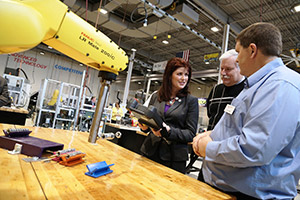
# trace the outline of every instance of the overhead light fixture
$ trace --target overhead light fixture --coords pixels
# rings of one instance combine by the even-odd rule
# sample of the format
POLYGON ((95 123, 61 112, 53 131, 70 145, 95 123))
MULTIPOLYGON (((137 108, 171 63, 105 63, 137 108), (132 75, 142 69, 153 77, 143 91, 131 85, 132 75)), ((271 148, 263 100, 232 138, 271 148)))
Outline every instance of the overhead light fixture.
POLYGON ((138 84, 141 85, 141 82, 139 80, 138 84))
POLYGON ((218 32, 220 30, 216 27, 213 27, 210 29, 214 32, 218 32))
POLYGON ((171 39, 172 35, 171 37, 170 31, 172 30, 172 22, 171 20, 170 25, 168 35, 167 34, 168 39, 171 39))
POLYGON ((45 55, 45 54, 42 50, 40 53, 41 55, 45 55))
POLYGON ((54 49, 50 46, 48 46, 49 49, 54 49))
POLYGON ((134 51, 138 51, 134 48, 132 48, 131 51, 136 52, 134 51))
POLYGON ((103 14, 107 14, 108 11, 104 9, 99 9, 97 10, 103 14))
POLYGON ((201 90, 201 87, 198 87, 198 90, 201 90))
POLYGON ((295 4, 292 8, 291 11, 294 12, 300 12, 300 3, 297 3, 299 4, 295 4))
POLYGON ((147 19, 145 19, 143 25, 145 27, 147 27, 147 19))
POLYGON ((206 64, 210 64, 207 60, 205 63, 206 64))
POLYGON ((83 66, 83 64, 81 63, 78 65, 83 66))
POLYGON ((148 68, 147 71, 150 72, 152 70, 148 68))
POLYGON ((163 40, 162 43, 166 44, 170 44, 169 43, 167 40, 163 40))
POLYGON ((153 37, 154 40, 158 39, 157 38, 157 31, 159 20, 158 21, 156 24, 155 33, 153 37))
POLYGON ((204 77, 202 77, 201 80, 204 81, 207 79, 204 77))

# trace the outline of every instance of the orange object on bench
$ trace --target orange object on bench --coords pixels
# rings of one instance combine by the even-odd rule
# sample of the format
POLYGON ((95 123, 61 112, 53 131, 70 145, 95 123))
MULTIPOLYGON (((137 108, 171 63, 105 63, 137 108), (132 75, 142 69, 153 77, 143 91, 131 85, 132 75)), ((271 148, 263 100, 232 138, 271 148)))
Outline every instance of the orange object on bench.
POLYGON ((67 166, 72 166, 83 162, 85 161, 81 158, 85 157, 85 154, 84 153, 80 153, 72 156, 68 155, 62 155, 61 158, 62 161, 58 162, 61 164, 67 166))

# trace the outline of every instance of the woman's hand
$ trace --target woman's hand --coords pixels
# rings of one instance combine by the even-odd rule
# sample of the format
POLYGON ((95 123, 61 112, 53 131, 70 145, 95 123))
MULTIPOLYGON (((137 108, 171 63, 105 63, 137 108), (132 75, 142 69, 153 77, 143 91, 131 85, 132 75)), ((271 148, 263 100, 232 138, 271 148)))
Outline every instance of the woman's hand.
POLYGON ((141 130, 146 131, 149 127, 146 125, 142 124, 138 122, 138 126, 139 126, 141 130))
POLYGON ((163 122, 163 124, 162 125, 166 128, 167 132, 170 132, 171 129, 168 125, 163 122))
MULTIPOLYGON (((154 135, 156 135, 158 137, 162 137, 161 133, 161 129, 157 130, 155 130, 151 128, 152 131, 154 135)), ((168 125, 163 122, 163 124, 162 124, 165 129, 166 127, 167 132, 170 132, 170 128, 171 129, 168 125)))
POLYGON ((156 131, 155 131, 152 127, 151 130, 155 136, 159 137, 163 137, 162 136, 160 132, 161 129, 156 131))

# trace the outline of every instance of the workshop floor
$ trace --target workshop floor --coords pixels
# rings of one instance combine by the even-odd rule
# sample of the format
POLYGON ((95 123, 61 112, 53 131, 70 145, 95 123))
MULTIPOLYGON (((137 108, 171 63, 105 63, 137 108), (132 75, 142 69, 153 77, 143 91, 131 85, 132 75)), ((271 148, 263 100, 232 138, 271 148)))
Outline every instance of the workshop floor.
MULTIPOLYGON (((200 169, 202 165, 202 161, 199 159, 197 159, 193 165, 192 169, 199 169, 200 169)), ((187 175, 193 178, 197 179, 199 172, 200 171, 195 171, 195 172, 192 170, 191 171, 188 175, 187 173, 187 175)), ((186 162, 189 163, 189 162, 190 161, 186 162)))

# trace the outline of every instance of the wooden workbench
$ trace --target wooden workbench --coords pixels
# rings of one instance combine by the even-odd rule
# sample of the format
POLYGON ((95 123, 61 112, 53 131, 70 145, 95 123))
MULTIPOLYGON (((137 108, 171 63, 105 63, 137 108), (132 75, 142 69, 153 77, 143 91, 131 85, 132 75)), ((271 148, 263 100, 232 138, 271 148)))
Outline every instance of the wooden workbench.
POLYGON ((141 131, 139 127, 135 127, 127 125, 124 125, 112 123, 106 122, 105 124, 108 126, 110 126, 118 129, 132 131, 137 133, 138 134, 145 136, 149 135, 148 134, 141 131))
POLYGON ((12 124, 25 125, 26 119, 26 117, 29 112, 23 108, 19 108, 5 107, 0 107, 0 123, 7 123, 12 124))
MULTIPOLYGON (((88 133, 54 129, 26 127, 33 131, 30 136, 32 136, 64 144, 65 148, 73 148, 86 153, 85 163, 79 164, 72 167, 66 167, 53 161, 49 162, 33 162, 29 163, 21 160, 27 156, 21 155, 12 155, 7 153, 7 150, 0 149, 0 199, 10 200, 11 199, 71 199, 99 199, 103 200, 116 199, 123 199, 127 200, 132 199, 181 199, 206 199, 210 200, 225 199, 234 199, 233 197, 216 190, 201 182, 161 165, 110 142, 105 140, 98 140, 96 145, 88 142, 88 133), (87 170, 86 165, 106 160, 107 164, 116 164, 110 168, 114 171, 107 175, 96 178, 89 177, 84 174, 87 170)), ((0 124, 0 135, 3 135, 3 129, 11 128, 11 125, 0 124)))
POLYGON ((17 113, 28 114, 28 111, 27 110, 23 108, 19 108, 5 107, 0 107, 0 111, 12 112, 17 113))
POLYGON ((136 153, 141 154, 141 153, 140 149, 148 133, 145 133, 141 131, 139 127, 133 127, 129 125, 124 125, 112 123, 107 123, 106 121, 104 129, 105 133, 111 132, 115 133, 117 132, 121 132, 122 136, 122 137, 118 139, 116 138, 110 141, 136 153))

